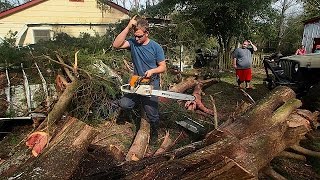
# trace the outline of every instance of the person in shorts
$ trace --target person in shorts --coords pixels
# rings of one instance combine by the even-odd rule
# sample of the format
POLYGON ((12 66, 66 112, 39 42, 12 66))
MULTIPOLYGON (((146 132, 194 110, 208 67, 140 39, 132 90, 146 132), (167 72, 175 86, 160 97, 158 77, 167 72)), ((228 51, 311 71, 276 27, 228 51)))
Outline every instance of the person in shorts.
POLYGON ((257 51, 257 47, 249 40, 244 40, 241 47, 235 49, 232 55, 233 61, 233 67, 235 68, 236 72, 237 83, 239 87, 239 88, 243 88, 242 83, 245 83, 245 88, 249 89, 253 89, 250 83, 252 78, 252 55, 254 51, 257 51))

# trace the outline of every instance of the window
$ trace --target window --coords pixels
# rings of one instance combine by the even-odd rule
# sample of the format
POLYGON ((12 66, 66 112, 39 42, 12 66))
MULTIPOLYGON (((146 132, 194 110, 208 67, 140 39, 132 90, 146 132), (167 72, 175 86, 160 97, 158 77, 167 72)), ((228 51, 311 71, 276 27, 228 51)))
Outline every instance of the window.
POLYGON ((51 38, 50 34, 50 30, 33 30, 34 42, 35 43, 39 42, 41 40, 45 41, 49 41, 51 38))

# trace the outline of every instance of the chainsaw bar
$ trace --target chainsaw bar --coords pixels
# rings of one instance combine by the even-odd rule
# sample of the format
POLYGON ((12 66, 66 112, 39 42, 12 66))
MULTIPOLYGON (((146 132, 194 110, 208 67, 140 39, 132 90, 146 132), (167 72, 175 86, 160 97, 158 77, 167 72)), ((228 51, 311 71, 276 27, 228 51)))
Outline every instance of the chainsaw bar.
POLYGON ((172 99, 178 99, 182 100, 193 101, 195 100, 195 96, 186 94, 179 93, 167 91, 157 90, 152 90, 151 94, 157 96, 159 96, 172 99))
POLYGON ((150 85, 139 85, 135 88, 132 87, 128 84, 126 84, 121 86, 121 91, 127 93, 133 93, 145 96, 149 96, 153 95, 167 98, 174 99, 184 100, 189 101, 193 101, 195 100, 195 96, 181 93, 174 92, 168 91, 157 90, 153 90, 152 86, 150 85))

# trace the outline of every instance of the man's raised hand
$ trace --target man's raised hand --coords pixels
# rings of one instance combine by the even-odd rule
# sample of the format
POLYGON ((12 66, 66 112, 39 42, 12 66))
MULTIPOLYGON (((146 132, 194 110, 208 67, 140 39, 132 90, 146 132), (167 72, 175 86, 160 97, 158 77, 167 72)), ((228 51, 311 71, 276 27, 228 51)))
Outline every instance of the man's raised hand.
POLYGON ((129 21, 128 25, 127 25, 130 30, 133 26, 136 26, 137 22, 135 18, 136 18, 137 15, 135 15, 135 17, 134 15, 130 21, 129 21))

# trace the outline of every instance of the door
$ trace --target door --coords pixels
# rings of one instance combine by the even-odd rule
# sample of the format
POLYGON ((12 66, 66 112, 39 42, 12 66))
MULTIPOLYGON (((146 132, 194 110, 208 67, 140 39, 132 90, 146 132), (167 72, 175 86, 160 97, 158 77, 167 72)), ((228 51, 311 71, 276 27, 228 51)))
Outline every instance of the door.
POLYGON ((320 45, 320 38, 314 38, 313 48, 312 49, 312 54, 316 48, 316 45, 320 45))

